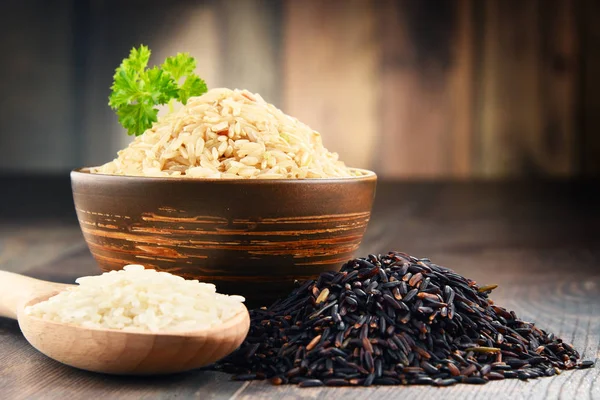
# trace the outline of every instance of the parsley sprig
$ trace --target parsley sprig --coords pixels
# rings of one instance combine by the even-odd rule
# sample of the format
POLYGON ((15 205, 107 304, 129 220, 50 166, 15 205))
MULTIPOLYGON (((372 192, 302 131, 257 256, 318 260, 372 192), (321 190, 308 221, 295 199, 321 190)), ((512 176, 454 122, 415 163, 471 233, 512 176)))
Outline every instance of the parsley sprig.
POLYGON ((196 60, 187 53, 179 53, 175 56, 167 58, 163 64, 152 68, 147 67, 151 52, 147 46, 142 45, 138 48, 133 48, 128 56, 115 71, 112 91, 109 97, 109 106, 116 111, 119 121, 123 127, 127 129, 129 135, 140 135, 157 121, 158 105, 168 104, 173 111, 173 103, 177 100, 185 105, 190 97, 201 95, 207 91, 206 83, 195 74, 196 60))

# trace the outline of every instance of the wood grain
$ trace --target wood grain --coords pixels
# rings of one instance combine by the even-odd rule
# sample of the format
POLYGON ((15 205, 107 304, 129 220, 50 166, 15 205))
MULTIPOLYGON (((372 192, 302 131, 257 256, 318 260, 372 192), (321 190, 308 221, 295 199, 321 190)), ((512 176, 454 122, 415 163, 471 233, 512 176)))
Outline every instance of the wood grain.
POLYGON ((458 178, 467 178, 473 174, 474 164, 475 133, 474 128, 475 91, 474 86, 475 62, 476 50, 475 52, 476 35, 473 0, 460 0, 456 7, 456 25, 455 42, 453 47, 454 55, 454 61, 450 67, 449 78, 449 90, 451 94, 450 111, 452 117, 451 135, 453 144, 450 150, 452 157, 452 175, 458 178))
MULTIPOLYGON (((585 358, 595 360, 600 352, 600 227, 600 187, 597 182, 581 183, 414 183, 384 182, 379 185, 371 223, 358 254, 396 249, 430 258, 482 283, 497 283, 501 286, 493 292, 493 298, 497 303, 515 310, 521 316, 573 343, 585 358)), ((230 381, 228 375, 202 371, 151 379, 115 378, 68 368, 45 358, 27 344, 13 321, 0 319, 0 397, 11 399, 39 398, 50 399, 91 397, 134 399, 138 398, 267 399, 277 398, 296 399, 334 396, 360 400, 366 398, 381 399, 403 397, 427 398, 441 396, 450 399, 494 398, 503 399, 558 399, 563 398, 594 399, 600 397, 600 365, 588 370, 563 373, 559 376, 523 382, 511 380, 479 386, 457 386, 443 389, 423 387, 384 387, 357 389, 299 389, 292 386, 276 387, 260 381, 247 384, 230 381)), ((73 231, 71 245, 82 249, 65 253, 58 259, 45 261, 41 253, 38 262, 22 266, 11 264, 19 272, 39 278, 71 283, 77 276, 98 273, 98 268, 78 235, 78 227, 73 224, 63 229, 73 231)), ((12 255, 34 253, 32 247, 16 247, 12 255)), ((53 243, 48 234, 46 243, 53 243)))
POLYGON ((600 46, 600 25, 596 22, 600 17, 600 2, 593 0, 583 0, 579 9, 581 18, 580 31, 582 39, 581 60, 581 70, 582 78, 579 84, 582 94, 580 102, 581 123, 579 127, 582 133, 580 140, 580 157, 581 169, 588 175, 598 175, 600 171, 600 135, 597 130, 600 125, 600 73, 600 56, 597 50, 600 46))
POLYGON ((378 22, 373 3, 362 0, 321 2, 317 0, 300 1, 287 0, 284 7, 285 37, 282 60, 283 66, 283 111, 304 122, 322 134, 325 146, 339 153, 342 160, 346 160, 350 165, 361 168, 371 168, 376 157, 376 147, 382 127, 378 121, 378 98, 380 83, 378 75, 380 47, 376 29, 378 22))
POLYGON ((515 175, 520 171, 534 164, 528 141, 540 135, 540 70, 539 46, 540 36, 539 28, 538 1, 523 1, 486 1, 484 8, 482 49, 480 66, 481 92, 479 96, 481 141, 478 153, 481 172, 483 176, 494 177, 515 175), (506 25, 510 21, 512 29, 505 29, 506 25))
POLYGON ((541 129, 530 145, 539 169, 558 176, 571 176, 577 171, 577 156, 580 150, 577 141, 577 133, 579 129, 577 109, 580 92, 580 33, 577 25, 578 19, 578 4, 574 1, 551 0, 540 3, 540 62, 541 129))
POLYGON ((485 3, 482 28, 483 34, 480 68, 480 129, 483 134, 478 155, 482 175, 494 177, 521 174, 538 175, 543 172, 555 175, 571 175, 575 172, 576 144, 576 110, 578 63, 577 33, 574 2, 520 2, 490 1, 485 3), (505 29, 508 23, 513 29, 505 29))
POLYGON ((380 154, 374 168, 384 176, 426 178, 434 177, 442 170, 449 176, 465 176, 466 171, 471 171, 471 139, 472 86, 470 82, 472 63, 472 37, 471 12, 467 3, 461 1, 457 10, 452 3, 442 3, 415 1, 387 1, 379 4, 379 35, 382 43, 381 76, 382 93, 380 99, 381 123, 377 142, 380 154))
POLYGON ((18 166, 22 170, 63 170, 70 167, 72 155, 76 153, 77 138, 73 136, 74 117, 71 112, 74 106, 71 55, 71 33, 70 28, 74 18, 69 1, 52 1, 34 6, 19 2, 8 2, 1 5, 0 18, 1 34, 4 39, 0 43, 0 52, 5 60, 11 60, 0 64, 0 76, 7 77, 0 80, 0 88, 5 95, 1 101, 0 124, 0 169, 13 169, 18 166), (32 27, 44 33, 43 35, 31 35, 32 27))
MULTIPOLYGON (((281 3, 266 0, 239 2, 232 1, 216 2, 216 17, 218 21, 218 30, 211 33, 219 32, 217 37, 212 40, 220 44, 221 70, 219 76, 220 86, 233 88, 246 89, 260 94, 267 101, 274 104, 281 104, 282 99, 281 86, 281 44, 283 39, 281 22, 282 18, 281 3)), ((164 46, 170 50, 170 46, 166 42, 164 46)))
POLYGON ((2 270, 14 272, 36 267, 36 266, 66 257, 73 253, 85 248, 81 242, 81 233, 74 230, 71 224, 65 224, 56 220, 51 222, 35 223, 26 226, 13 222, 5 223, 0 226, 0 263, 2 270), (33 247, 37 248, 35 252, 28 251, 33 247))

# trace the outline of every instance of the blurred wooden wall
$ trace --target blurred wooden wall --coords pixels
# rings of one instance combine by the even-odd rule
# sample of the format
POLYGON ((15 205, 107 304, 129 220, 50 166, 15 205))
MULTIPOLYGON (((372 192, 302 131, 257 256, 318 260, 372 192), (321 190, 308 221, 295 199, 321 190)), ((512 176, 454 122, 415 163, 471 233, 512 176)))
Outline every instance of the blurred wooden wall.
MULTIPOLYGON (((64 67, 54 79, 42 74, 42 92, 67 90, 44 112, 47 97, 18 96, 18 82, 4 82, 12 104, 11 114, 0 120, 0 155, 9 151, 8 161, 18 163, 26 138, 6 140, 5 132, 16 129, 36 131, 59 113, 70 115, 69 126, 54 125, 59 143, 76 143, 78 157, 70 158, 57 149, 59 164, 96 164, 106 161, 129 140, 106 105, 113 70, 134 44, 145 43, 153 49, 155 63, 178 51, 189 51, 199 60, 198 71, 211 86, 248 88, 323 133, 326 146, 337 152, 350 165, 371 168, 383 176, 410 178, 487 178, 600 175, 600 61, 600 2, 592 0, 324 0, 215 0, 211 1, 107 0, 54 0, 48 9, 61 16, 53 22, 45 20, 45 29, 53 34, 31 39, 31 29, 21 22, 39 14, 35 7, 16 6, 16 0, 0 14, 0 30, 28 36, 16 45, 0 44, 2 55, 14 50, 38 63, 49 57, 64 67), (28 120, 27 105, 34 104, 37 123, 28 120)), ((0 167, 8 165, 7 157, 0 157, 0 167)))

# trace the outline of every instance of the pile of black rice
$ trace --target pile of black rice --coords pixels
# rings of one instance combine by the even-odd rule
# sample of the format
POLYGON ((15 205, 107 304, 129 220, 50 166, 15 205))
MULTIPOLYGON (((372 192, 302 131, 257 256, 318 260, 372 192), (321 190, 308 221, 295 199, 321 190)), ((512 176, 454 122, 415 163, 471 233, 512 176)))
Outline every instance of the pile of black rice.
POLYGON ((580 360, 579 353, 569 344, 537 327, 533 323, 520 320, 514 313, 496 305, 487 297, 495 285, 481 286, 449 269, 400 252, 390 252, 389 254, 355 259, 345 264, 340 272, 325 272, 316 280, 304 282, 287 297, 268 307, 251 311, 251 327, 247 339, 237 351, 216 365, 216 369, 236 374, 234 378, 239 380, 270 379, 273 384, 295 383, 300 386, 393 385, 419 384, 445 386, 461 383, 478 384, 510 378, 526 379, 555 375, 566 369, 591 367, 593 362, 580 360))

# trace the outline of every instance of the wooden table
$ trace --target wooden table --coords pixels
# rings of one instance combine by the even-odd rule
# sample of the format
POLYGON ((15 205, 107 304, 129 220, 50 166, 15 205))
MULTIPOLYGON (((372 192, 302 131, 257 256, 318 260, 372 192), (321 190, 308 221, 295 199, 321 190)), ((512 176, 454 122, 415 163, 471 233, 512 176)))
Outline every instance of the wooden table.
MULTIPOLYGON (((492 183, 404 183, 382 182, 379 186, 372 219, 359 255, 395 249, 430 258, 482 283, 500 283, 492 296, 495 301, 569 341, 588 359, 595 360, 598 354, 600 338, 600 195, 598 182, 492 183)), ((101 399, 174 398, 227 399, 322 398, 326 396, 362 399, 381 399, 394 397, 419 398, 442 396, 447 399, 496 398, 519 399, 572 398, 583 399, 600 398, 600 362, 592 369, 563 373, 559 376, 528 381, 506 380, 479 386, 457 385, 449 388, 415 387, 328 388, 300 389, 294 386, 273 386, 265 382, 246 383, 230 381, 229 376, 221 373, 200 371, 158 378, 113 377, 76 370, 50 360, 30 347, 21 334, 15 321, 0 319, 0 399, 56 399, 96 398, 101 399)), ((14 179, 0 176, 0 186, 4 193, 0 202, 0 268, 49 280, 71 282, 78 276, 98 273, 96 267, 83 241, 72 210, 67 177, 14 179)))

